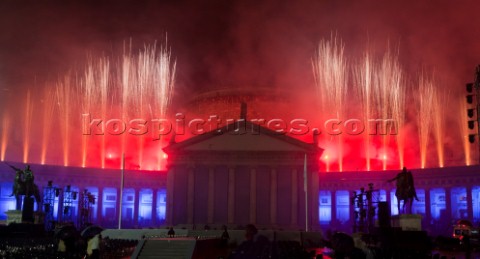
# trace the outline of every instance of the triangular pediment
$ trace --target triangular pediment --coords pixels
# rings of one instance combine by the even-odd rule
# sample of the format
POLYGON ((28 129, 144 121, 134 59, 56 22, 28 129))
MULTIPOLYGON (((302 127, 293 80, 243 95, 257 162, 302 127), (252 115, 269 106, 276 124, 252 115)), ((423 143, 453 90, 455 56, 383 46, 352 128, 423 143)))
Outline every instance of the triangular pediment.
POLYGON ((222 151, 305 151, 305 149, 270 136, 262 134, 248 134, 236 135, 227 133, 213 137, 192 145, 185 147, 185 151, 203 150, 222 151))
POLYGON ((276 151, 299 152, 319 152, 322 150, 312 143, 307 143, 286 135, 275 132, 267 128, 249 122, 245 122, 244 130, 239 130, 231 125, 228 125, 221 129, 191 138, 182 142, 172 144, 164 149, 168 153, 171 151, 245 151, 276 151))

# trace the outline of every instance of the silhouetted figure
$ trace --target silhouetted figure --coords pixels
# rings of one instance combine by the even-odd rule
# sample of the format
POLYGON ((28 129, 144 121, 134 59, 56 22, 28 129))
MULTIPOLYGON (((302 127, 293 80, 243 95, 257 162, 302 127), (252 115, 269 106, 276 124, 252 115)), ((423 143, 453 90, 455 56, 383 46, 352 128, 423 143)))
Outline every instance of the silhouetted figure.
POLYGON ((227 226, 224 225, 223 228, 224 231, 222 232, 221 239, 221 246, 224 247, 228 246, 228 242, 230 238, 229 235, 228 231, 227 230, 227 226))
POLYGON ((167 232, 169 233, 167 233, 170 238, 174 238, 175 236, 175 232, 173 228, 174 227, 170 227, 169 231, 167 232))
POLYGON ((23 173, 24 175, 25 190, 25 194, 26 196, 30 196, 33 195, 34 183, 34 177, 33 173, 30 168, 30 165, 26 165, 26 166, 23 173))
POLYGON ((402 171, 395 177, 387 181, 389 182, 396 181, 396 193, 395 193, 397 200, 397 206, 399 214, 404 213, 411 213, 412 211, 413 199, 419 200, 417 196, 416 191, 414 185, 413 174, 409 171, 408 172, 405 166, 402 171), (399 209, 401 208, 401 201, 403 201, 403 210, 399 209))

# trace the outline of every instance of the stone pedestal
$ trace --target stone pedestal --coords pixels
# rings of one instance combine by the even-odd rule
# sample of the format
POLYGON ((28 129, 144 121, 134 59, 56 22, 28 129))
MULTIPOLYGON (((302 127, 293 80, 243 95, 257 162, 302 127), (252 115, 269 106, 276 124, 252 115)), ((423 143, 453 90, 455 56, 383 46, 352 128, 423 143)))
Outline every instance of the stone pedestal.
POLYGON ((400 227, 402 230, 407 231, 422 231, 421 223, 421 219, 422 219, 421 215, 413 214, 403 214, 399 215, 395 215, 391 217, 392 228, 393 227, 400 227))
POLYGON ((10 210, 5 212, 6 216, 7 214, 7 219, 6 223, 7 225, 11 223, 21 223, 22 221, 22 211, 20 210, 10 210))
POLYGON ((28 197, 24 196, 23 204, 22 217, 22 222, 27 223, 34 223, 34 200, 32 197, 28 197))

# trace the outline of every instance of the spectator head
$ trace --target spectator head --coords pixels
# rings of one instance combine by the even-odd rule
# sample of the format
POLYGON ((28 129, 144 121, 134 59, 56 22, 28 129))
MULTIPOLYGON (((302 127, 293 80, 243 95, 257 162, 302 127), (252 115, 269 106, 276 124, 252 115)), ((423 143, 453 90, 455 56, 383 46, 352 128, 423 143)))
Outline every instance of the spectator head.
POLYGON ((258 232, 257 228, 252 224, 247 224, 245 230, 245 236, 247 240, 253 240, 253 239, 258 232))

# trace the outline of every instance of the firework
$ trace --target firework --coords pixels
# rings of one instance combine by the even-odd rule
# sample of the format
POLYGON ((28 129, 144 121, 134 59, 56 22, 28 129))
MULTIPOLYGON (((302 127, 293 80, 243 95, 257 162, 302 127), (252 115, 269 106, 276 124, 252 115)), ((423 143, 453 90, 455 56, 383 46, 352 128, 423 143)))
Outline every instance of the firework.
POLYGON ((7 113, 5 109, 2 119, 2 133, 1 137, 0 156, 0 160, 3 161, 5 160, 5 156, 8 143, 8 137, 10 125, 10 121, 8 113, 7 113))
MULTIPOLYGON (((372 117, 373 112, 373 108, 375 99, 373 98, 374 84, 375 83, 374 76, 375 65, 371 56, 367 51, 363 57, 362 61, 355 67, 355 81, 360 93, 359 94, 360 99, 362 105, 363 117, 365 121, 372 117)), ((366 168, 368 171, 371 170, 370 138, 369 134, 364 134, 365 155, 366 159, 366 168)), ((366 127, 366 133, 372 132, 370 126, 367 122, 366 127)))
POLYGON ((465 98, 459 98, 458 101, 459 105, 458 106, 460 110, 460 111, 457 113, 461 115, 456 118, 458 118, 457 122, 458 122, 461 133, 460 136, 461 136, 461 140, 464 152, 465 164, 466 165, 468 166, 472 164, 471 157, 471 144, 469 141, 469 133, 470 131, 468 127, 468 120, 469 120, 466 112, 467 110, 467 105, 464 99, 465 98))
POLYGON ((447 97, 449 93, 439 92, 436 88, 434 92, 433 108, 432 112, 433 120, 433 131, 436 145, 438 161, 438 167, 444 167, 444 144, 445 134, 444 136, 445 122, 444 120, 445 116, 445 111, 444 106, 445 108, 448 102, 447 97))
POLYGON ((419 135, 419 144, 421 164, 421 168, 425 168, 426 164, 428 142, 431 129, 432 125, 432 112, 434 104, 434 100, 435 92, 434 84, 432 79, 422 75, 419 79, 419 84, 417 98, 417 105, 418 103, 417 112, 418 110, 417 124, 419 135))
MULTIPOLYGON (((335 37, 332 36, 331 40, 329 41, 322 40, 318 47, 317 53, 313 60, 313 67, 316 85, 317 94, 321 102, 321 114, 329 116, 332 118, 343 119, 345 111, 344 106, 347 92, 348 82, 347 64, 344 52, 344 44, 335 37)), ((343 137, 341 134, 336 137, 338 148, 338 159, 339 171, 343 171, 343 137)))
POLYGON ((43 107, 43 120, 42 137, 41 154, 40 160, 41 164, 45 164, 49 142, 50 132, 52 127, 55 104, 55 95, 50 88, 46 87, 44 91, 43 99, 41 100, 43 107))
MULTIPOLYGON (((380 66, 375 73, 376 80, 374 86, 374 92, 373 96, 376 97, 376 103, 375 107, 377 116, 382 119, 393 119, 395 122, 396 131, 403 126, 404 120, 404 87, 402 77, 402 72, 397 57, 399 55, 394 55, 389 51, 387 51, 383 58, 380 66)), ((386 155, 388 142, 391 135, 386 132, 381 134, 382 142, 382 153, 386 155)), ((403 163, 403 144, 401 138, 400 140, 397 135, 397 145, 401 166, 403 163)), ((387 170, 387 159, 382 155, 383 170, 387 170)), ((388 131, 388 125, 382 125, 380 126, 388 131)))
POLYGON ((33 101, 31 97, 31 93, 29 89, 27 92, 25 107, 24 127, 23 154, 23 163, 27 163, 29 158, 30 143, 31 129, 32 120, 33 112, 33 101))

